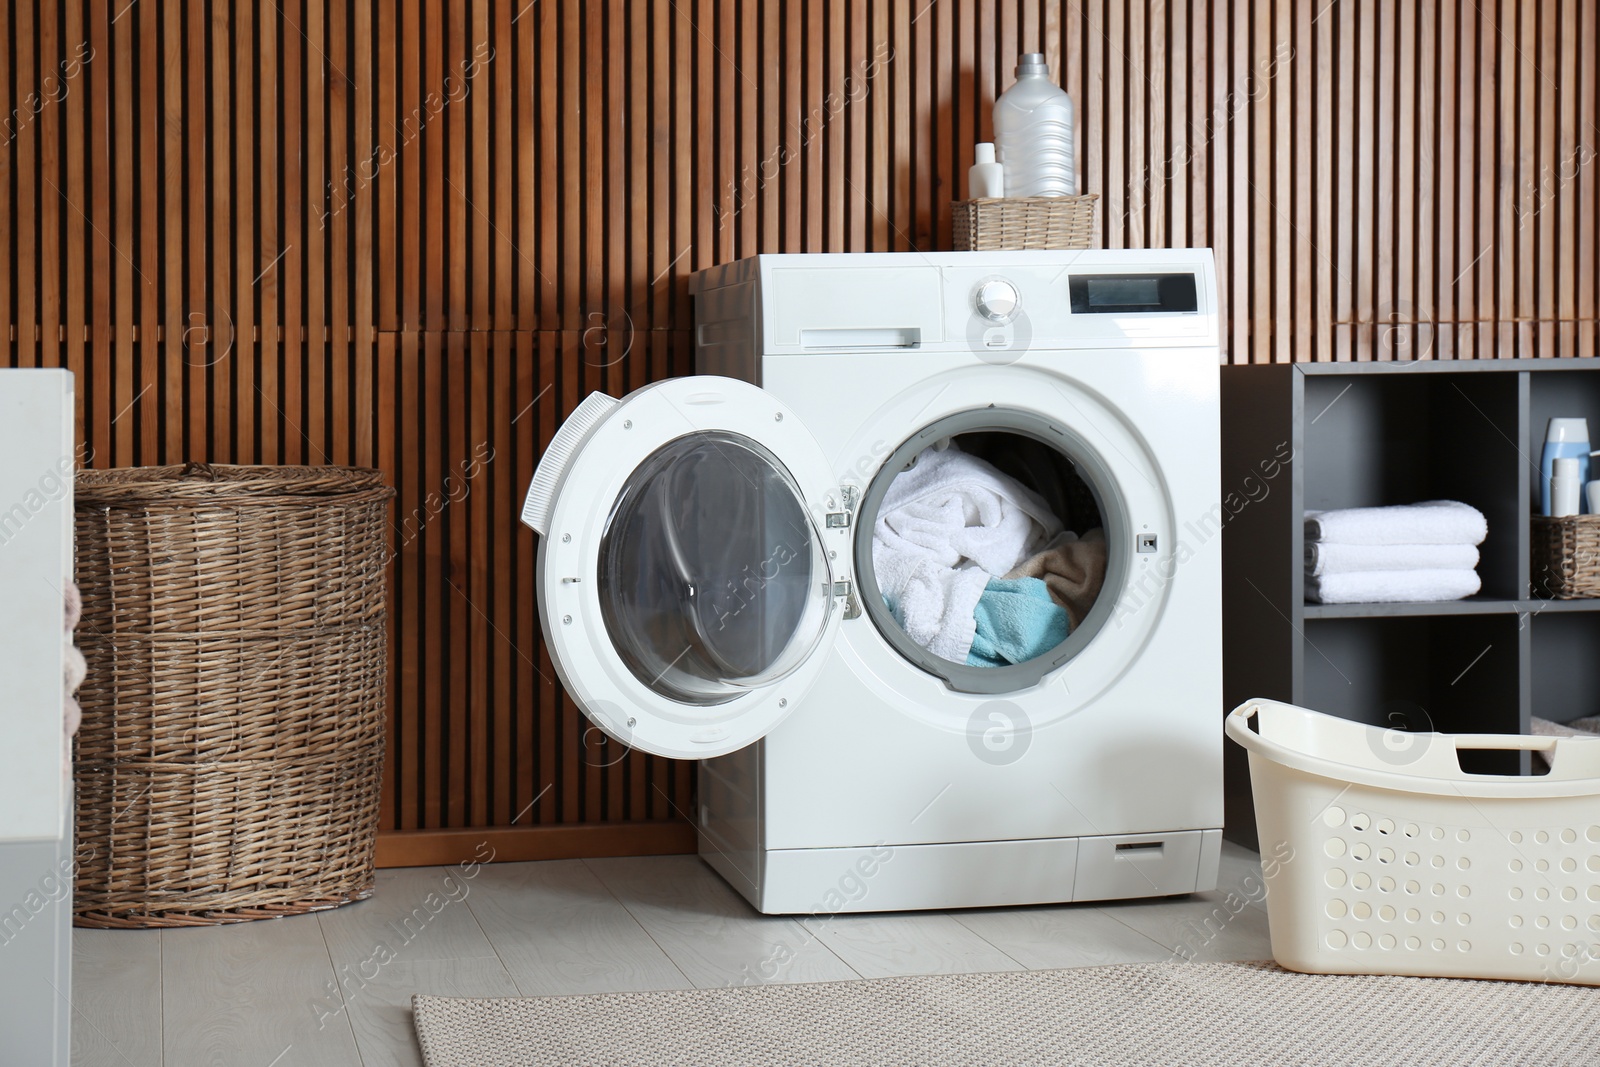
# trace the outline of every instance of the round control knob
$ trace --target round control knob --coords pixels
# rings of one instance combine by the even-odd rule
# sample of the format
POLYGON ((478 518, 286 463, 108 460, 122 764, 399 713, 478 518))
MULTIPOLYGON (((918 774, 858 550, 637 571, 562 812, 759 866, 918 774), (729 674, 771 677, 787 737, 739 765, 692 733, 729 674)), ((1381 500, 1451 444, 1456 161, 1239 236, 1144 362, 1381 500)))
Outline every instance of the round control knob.
POLYGON ((1000 278, 983 282, 977 289, 975 295, 976 310, 983 317, 993 322, 1002 324, 1010 322, 1015 316, 1020 306, 1020 296, 1013 284, 1000 278))

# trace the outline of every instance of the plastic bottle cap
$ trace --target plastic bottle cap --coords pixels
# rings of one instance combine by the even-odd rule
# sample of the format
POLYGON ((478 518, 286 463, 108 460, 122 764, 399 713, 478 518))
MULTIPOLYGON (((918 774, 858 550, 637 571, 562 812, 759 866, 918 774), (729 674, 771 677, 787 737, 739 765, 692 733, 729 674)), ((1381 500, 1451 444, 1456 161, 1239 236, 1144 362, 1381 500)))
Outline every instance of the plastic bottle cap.
POLYGON ((1587 418, 1559 417, 1549 419, 1546 438, 1546 443, 1569 443, 1580 442, 1588 444, 1587 418))
POLYGON ((1026 75, 1048 75, 1049 70, 1044 53, 1028 53, 1021 56, 1015 71, 1015 75, 1020 78, 1026 75))
POLYGON ((1553 477, 1576 479, 1579 475, 1579 460, 1574 457, 1555 458, 1553 465, 1553 477))
POLYGON ((993 143, 986 142, 984 143, 978 143, 975 147, 975 163, 980 164, 991 164, 995 162, 995 147, 993 143))

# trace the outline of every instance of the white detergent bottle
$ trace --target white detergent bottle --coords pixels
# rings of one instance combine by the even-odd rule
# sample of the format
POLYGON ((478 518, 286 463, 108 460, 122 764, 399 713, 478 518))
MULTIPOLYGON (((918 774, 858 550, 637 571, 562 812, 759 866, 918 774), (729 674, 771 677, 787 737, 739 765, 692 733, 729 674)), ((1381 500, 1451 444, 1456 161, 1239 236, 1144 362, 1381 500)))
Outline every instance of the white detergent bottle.
POLYGON ((1076 194, 1073 106, 1069 96, 1052 81, 1043 53, 1023 54, 1016 69, 1016 81, 996 100, 993 123, 999 160, 1004 169, 1004 190, 1006 197, 1066 196, 1076 194))

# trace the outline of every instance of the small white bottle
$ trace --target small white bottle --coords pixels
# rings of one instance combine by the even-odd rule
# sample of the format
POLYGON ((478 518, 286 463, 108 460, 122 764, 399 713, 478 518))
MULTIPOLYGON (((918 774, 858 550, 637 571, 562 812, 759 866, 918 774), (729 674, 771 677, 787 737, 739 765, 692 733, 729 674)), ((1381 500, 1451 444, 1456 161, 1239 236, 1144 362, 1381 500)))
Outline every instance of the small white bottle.
POLYGON ((968 192, 970 199, 987 198, 999 198, 1004 196, 1004 172, 1002 164, 996 161, 995 146, 992 142, 978 143, 975 148, 975 164, 969 169, 968 192))
POLYGON ((1074 116, 1071 98, 1050 79, 1048 66, 1041 52, 1021 55, 1014 84, 995 101, 993 124, 999 159, 1004 168, 1007 197, 1069 196, 1077 193, 1074 148, 1074 116))
POLYGON ((1550 482, 1551 517, 1566 517, 1579 515, 1580 509, 1580 492, 1583 483, 1578 458, 1556 458, 1553 462, 1553 471, 1550 482))

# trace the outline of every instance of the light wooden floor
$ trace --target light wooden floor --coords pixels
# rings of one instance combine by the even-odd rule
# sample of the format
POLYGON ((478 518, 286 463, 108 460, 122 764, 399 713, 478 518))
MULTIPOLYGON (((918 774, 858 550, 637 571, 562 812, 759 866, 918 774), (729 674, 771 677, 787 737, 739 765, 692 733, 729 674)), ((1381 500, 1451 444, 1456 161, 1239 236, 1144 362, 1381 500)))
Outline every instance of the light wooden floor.
POLYGON ((695 857, 681 856, 492 865, 466 880, 451 867, 380 871, 374 898, 324 914, 231 926, 171 931, 74 931, 73 1063, 82 1067, 280 1067, 421 1064, 408 1011, 412 993, 470 996, 525 996, 719 985, 766 978, 783 983, 901 975, 1068 967, 1172 959, 1247 960, 1271 957, 1257 855, 1227 843, 1217 891, 1159 901, 834 917, 800 922, 758 914, 695 857))

